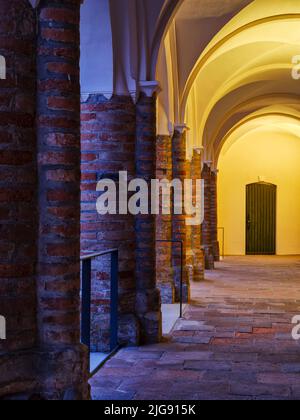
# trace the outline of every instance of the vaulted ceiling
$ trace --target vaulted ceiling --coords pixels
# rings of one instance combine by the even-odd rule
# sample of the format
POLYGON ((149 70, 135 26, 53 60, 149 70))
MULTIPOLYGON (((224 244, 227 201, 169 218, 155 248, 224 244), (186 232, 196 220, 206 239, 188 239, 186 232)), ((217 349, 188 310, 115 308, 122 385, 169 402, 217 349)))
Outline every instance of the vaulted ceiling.
MULTIPOLYGON (((299 26, 300 22, 300 1, 293 0, 85 0, 82 7, 81 30, 81 83, 83 95, 98 93, 109 97, 113 94, 138 96, 142 85, 157 79, 161 87, 158 103, 158 134, 171 134, 175 126, 186 123, 190 129, 187 137, 189 154, 196 147, 205 146, 204 159, 216 162, 225 138, 247 118, 256 118, 258 111, 271 107, 275 117, 280 115, 279 109, 283 106, 290 110, 298 110, 300 91, 300 81, 292 78, 292 58, 300 54, 299 26)), ((294 118, 295 130, 300 122, 294 118)), ((265 119, 257 117, 261 124, 265 119)))
MULTIPOLYGON (((165 134, 177 124, 186 123, 189 127, 188 138, 189 152, 193 147, 205 146, 205 160, 212 160, 216 163, 224 141, 235 127, 240 127, 246 117, 258 118, 261 124, 265 121, 256 114, 267 107, 282 121, 282 117, 279 110, 281 106, 287 106, 289 110, 298 109, 300 90, 300 82, 292 78, 292 58, 300 54, 300 41, 298 29, 300 22, 300 2, 289 0, 283 2, 278 0, 230 1, 186 0, 179 11, 165 39, 164 45, 161 50, 157 76, 167 88, 161 94, 159 102, 159 118, 158 131, 165 134)), ((292 118, 292 122, 299 135, 299 119, 292 118)), ((274 129, 279 126, 275 124, 274 129)))

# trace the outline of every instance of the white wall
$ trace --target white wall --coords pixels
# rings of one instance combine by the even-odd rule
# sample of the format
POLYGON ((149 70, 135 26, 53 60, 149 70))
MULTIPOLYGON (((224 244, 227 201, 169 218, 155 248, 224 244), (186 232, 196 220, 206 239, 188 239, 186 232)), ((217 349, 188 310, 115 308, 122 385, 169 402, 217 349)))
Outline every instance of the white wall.
POLYGON ((113 61, 112 40, 110 16, 109 5, 109 0, 85 0, 81 9, 81 60, 80 64, 81 68, 81 91, 84 93, 104 93, 113 91, 113 61))

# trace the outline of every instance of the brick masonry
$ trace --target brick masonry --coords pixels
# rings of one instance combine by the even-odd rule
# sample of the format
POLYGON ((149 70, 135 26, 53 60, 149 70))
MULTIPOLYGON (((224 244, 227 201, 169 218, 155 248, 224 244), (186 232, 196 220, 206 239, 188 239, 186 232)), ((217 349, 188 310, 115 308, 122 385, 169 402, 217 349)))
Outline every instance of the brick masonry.
MULTIPOLYGON (((156 242, 156 272, 157 286, 161 293, 162 304, 171 304, 175 302, 175 293, 174 274, 172 264, 172 243, 156 242)), ((166 179, 171 182, 172 176, 172 136, 157 136, 156 155, 156 178, 160 180, 166 179)), ((160 200, 160 213, 156 218, 156 237, 157 241, 170 241, 172 238, 172 215, 162 215, 162 195, 161 193, 160 200)))
MULTIPOLYGON (((120 324, 119 338, 122 343, 131 345, 139 343, 139 327, 137 318, 135 314, 136 294, 135 271, 135 224, 133 215, 99 215, 96 210, 96 201, 100 194, 96 190, 97 182, 106 178, 118 180, 119 171, 127 171, 129 179, 135 177, 136 108, 131 97, 114 96, 109 100, 100 95, 92 95, 81 104, 81 145, 82 149, 81 162, 82 173, 81 178, 81 248, 83 253, 119 248, 120 254, 120 267, 119 302, 120 324)), ((110 274, 109 260, 102 258, 93 262, 92 329, 92 350, 106 350, 109 342, 110 274)))
POLYGON ((36 151, 35 116, 35 16, 27 1, 10 1, 0 0, 1 13, 0 20, 0 54, 6 58, 7 80, 0 80, 0 135, 1 139, 0 150, 0 259, 0 314, 7 318, 7 341, 0 341, 0 350, 16 351, 33 347, 36 341, 35 294, 36 230, 36 151), (17 25, 16 20, 22 20, 22 25, 17 25))
POLYGON ((21 399, 85 399, 89 397, 87 355, 86 349, 80 345, 79 334, 80 299, 79 255, 80 251, 79 228, 80 213, 79 198, 80 173, 79 30, 80 0, 41 1, 37 14, 25 0, 1 1, 0 34, 0 53, 7 57, 8 77, 1 85, 0 129, 5 140, 1 145, 1 236, 7 238, 7 243, 2 244, 1 263, 1 314, 5 310, 8 320, 8 340, 1 344, 2 349, 0 368, 0 397, 6 399, 17 397, 21 399))
POLYGON ((218 218, 217 213, 218 209, 217 204, 217 171, 212 171, 211 174, 211 238, 212 242, 214 259, 216 262, 220 261, 220 250, 218 238, 218 218))
MULTIPOLYGON (((155 343, 160 341, 162 334, 162 326, 161 303, 160 293, 156 286, 156 273, 155 269, 156 265, 156 239, 155 216, 148 213, 148 215, 138 215, 135 219, 136 245, 136 270, 137 302, 136 309, 141 325, 141 343, 155 343)), ((147 181, 149 186, 151 185, 151 180, 155 178, 156 172, 156 94, 149 98, 145 94, 141 94, 136 106, 136 148, 135 152, 136 160, 136 176, 147 181)), ((151 196, 149 187, 149 204, 151 196)))
POLYGON ((204 221, 202 225, 202 245, 204 249, 205 255, 205 268, 209 270, 214 269, 214 263, 215 259, 212 238, 212 232, 214 232, 213 225, 214 220, 212 220, 212 209, 211 186, 211 182, 212 174, 209 164, 204 163, 202 171, 202 178, 204 181, 204 221))
MULTIPOLYGON (((201 246, 201 224, 191 226, 191 247, 193 254, 193 282, 199 282, 204 280, 204 271, 205 267, 204 254, 203 250, 201 246)), ((191 178, 193 181, 193 194, 194 206, 196 202, 196 181, 201 179, 201 154, 196 150, 194 150, 193 155, 191 162, 191 178)))
POLYGON ((6 80, 0 80, 0 234, 0 314, 7 319, 7 341, 0 341, 0 397, 27 391, 28 385, 25 378, 32 377, 28 365, 23 367, 23 372, 18 372, 17 366, 22 363, 22 352, 28 352, 35 346, 37 338, 35 280, 37 218, 36 187, 36 147, 35 124, 35 78, 36 74, 35 61, 35 15, 27 1, 13 1, 0 0, 0 54, 6 59, 6 80), (6 384, 9 378, 10 384, 6 384))
MULTIPOLYGON (((183 256, 182 260, 183 266, 183 293, 184 301, 188 303, 190 297, 189 277, 187 263, 187 247, 186 214, 178 215, 173 214, 172 227, 172 239, 175 241, 182 241, 183 245, 183 256)), ((183 182, 187 177, 188 171, 186 155, 186 137, 185 132, 182 132, 175 130, 172 140, 172 155, 173 179, 179 179, 183 182)), ((181 270, 180 268, 181 264, 180 245, 176 244, 173 244, 172 251, 172 263, 175 274, 175 287, 176 301, 179 301, 180 291, 180 274, 181 270)))
POLYGON ((88 356, 85 348, 80 345, 80 218, 80 111, 79 50, 80 0, 69 0, 57 1, 45 0, 40 3, 38 11, 39 17, 39 24, 37 52, 37 91, 38 101, 37 124, 38 164, 39 192, 38 196, 39 218, 38 290, 38 321, 40 346, 48 351, 53 359, 54 370, 65 376, 61 384, 55 376, 45 386, 49 395, 59 396, 84 399, 88 397, 87 374, 87 366, 88 356), (55 355, 60 352, 60 359, 55 355))

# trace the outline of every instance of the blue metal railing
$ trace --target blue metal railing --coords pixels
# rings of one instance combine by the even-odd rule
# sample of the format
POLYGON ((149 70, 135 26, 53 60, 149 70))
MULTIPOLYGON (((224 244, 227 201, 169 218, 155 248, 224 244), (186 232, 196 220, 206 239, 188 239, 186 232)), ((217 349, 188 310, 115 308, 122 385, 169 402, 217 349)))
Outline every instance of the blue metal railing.
POLYGON ((110 305, 110 351, 114 351, 118 346, 118 288, 119 266, 119 253, 118 249, 105 250, 107 251, 90 253, 81 257, 82 267, 82 298, 81 321, 81 341, 90 351, 91 345, 91 307, 92 285, 92 261, 96 258, 111 255, 111 279, 110 286, 111 284, 110 305))

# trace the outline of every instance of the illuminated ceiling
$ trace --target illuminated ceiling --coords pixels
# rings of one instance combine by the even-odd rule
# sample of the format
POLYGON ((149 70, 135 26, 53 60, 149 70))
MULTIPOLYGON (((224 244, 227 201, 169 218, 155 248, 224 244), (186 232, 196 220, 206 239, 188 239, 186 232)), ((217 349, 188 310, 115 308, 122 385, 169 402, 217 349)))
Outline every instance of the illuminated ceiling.
POLYGON ((295 118, 294 113, 299 113, 300 81, 292 78, 292 58, 300 53, 300 1, 286 0, 223 1, 219 0, 185 0, 166 38, 164 48, 161 52, 157 76, 168 86, 167 92, 162 93, 159 102, 159 114, 158 131, 166 134, 166 126, 170 132, 173 125, 186 123, 189 127, 188 138, 189 153, 194 147, 205 146, 204 159, 216 162, 224 141, 236 126, 249 126, 249 119, 261 125, 266 123, 266 117, 258 117, 259 113, 268 111, 268 116, 278 123, 272 125, 275 131, 287 126, 282 119, 292 115, 288 127, 294 127, 295 133, 299 134, 299 118, 295 118), (211 39, 205 38, 202 32, 209 22, 211 39), (185 54, 190 48, 194 53, 185 54), (186 46, 182 45, 182 40, 186 40, 186 46), (191 67, 191 60, 193 55, 194 61, 191 67), (167 76, 163 72, 167 68, 167 76), (181 34, 184 28, 185 35, 181 34), (198 47, 198 56, 195 51, 198 47))

